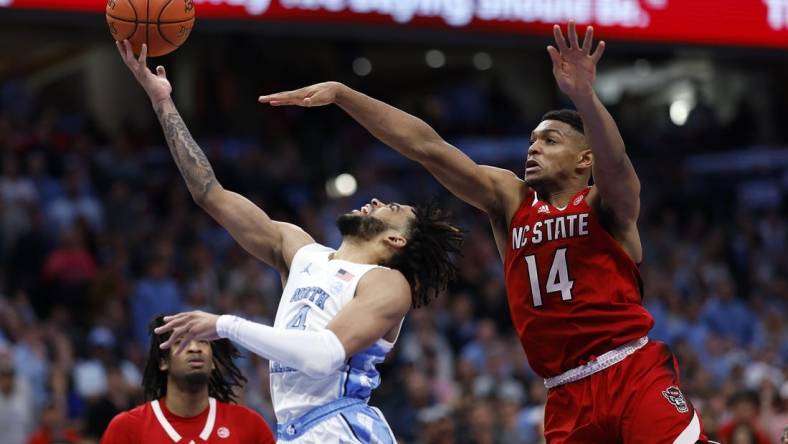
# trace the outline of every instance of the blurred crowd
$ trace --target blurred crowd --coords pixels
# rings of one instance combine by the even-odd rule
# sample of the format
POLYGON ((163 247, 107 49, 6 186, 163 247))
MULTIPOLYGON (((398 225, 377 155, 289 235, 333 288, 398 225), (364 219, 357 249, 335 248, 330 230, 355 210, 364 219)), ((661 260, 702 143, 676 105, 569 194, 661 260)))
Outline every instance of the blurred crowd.
MULTIPOLYGON (((234 314, 271 325, 281 291, 280 276, 244 251, 191 201, 157 128, 126 127, 111 136, 100 130, 81 112, 29 107, 17 89, 6 88, 0 111, 0 431, 4 444, 96 443, 113 415, 141 402, 141 374, 148 348, 147 324, 155 314, 197 309, 234 314)), ((372 160, 372 140, 347 119, 295 110, 263 110, 256 134, 236 137, 195 123, 192 128, 224 186, 248 197, 275 218, 300 224, 320 241, 336 247, 339 239, 334 217, 375 197, 406 202, 437 196, 467 231, 459 278, 442 298, 410 314, 397 345, 381 369, 383 381, 370 402, 382 409, 401 443, 490 443, 541 444, 546 388, 530 369, 510 322, 500 262, 484 216, 444 193, 434 181, 412 164, 372 160), (360 190, 352 197, 331 200, 325 196, 325 179, 345 167, 357 177, 360 190)), ((702 413, 707 435, 726 444, 776 444, 788 420, 788 218, 784 207, 750 208, 722 194, 691 194, 689 179, 664 175, 664 168, 676 160, 636 162, 645 186, 641 231, 646 256, 641 269, 645 282, 644 302, 657 320, 651 338, 668 342, 679 360, 683 392, 702 413)), ((444 132, 467 127, 479 110, 463 121, 461 110, 501 109, 501 103, 475 103, 473 96, 427 98, 416 108, 444 132), (455 121, 439 121, 440 109, 454 109, 455 121)), ((269 395, 267 361, 248 354, 238 362, 249 381, 240 398, 274 424, 269 395)), ((497 128, 501 115, 474 127, 494 134, 527 130, 527 125, 497 128)), ((520 162, 508 166, 521 173, 520 162)))

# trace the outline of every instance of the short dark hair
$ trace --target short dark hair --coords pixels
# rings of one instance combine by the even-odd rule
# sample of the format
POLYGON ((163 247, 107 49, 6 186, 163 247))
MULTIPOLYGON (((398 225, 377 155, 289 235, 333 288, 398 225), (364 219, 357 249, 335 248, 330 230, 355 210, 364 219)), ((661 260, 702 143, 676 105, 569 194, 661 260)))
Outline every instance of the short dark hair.
POLYGON ((552 120, 563 122, 569 125, 580 133, 584 135, 584 125, 581 116, 577 111, 568 109, 563 109, 559 110, 553 110, 548 112, 542 117, 541 121, 552 120))
MULTIPOLYGON (((232 389, 242 386, 248 381, 234 363, 234 359, 240 357, 240 352, 227 338, 210 342, 212 350, 215 368, 211 373, 208 383, 209 396, 226 403, 236 403, 236 395, 232 389)), ((151 338, 148 358, 144 369, 142 385, 146 401, 156 400, 166 395, 167 389, 167 372, 159 368, 161 360, 169 357, 170 350, 162 350, 159 345, 169 339, 170 333, 158 335, 153 331, 164 324, 164 315, 155 315, 149 325, 149 333, 151 338)))
POLYGON ((415 208, 415 219, 411 222, 406 235, 408 239, 407 245, 382 265, 395 269, 401 272, 410 284, 412 295, 412 306, 416 308, 426 305, 448 287, 448 282, 456 278, 457 266, 452 259, 460 253, 464 237, 463 231, 447 221, 447 216, 434 201, 415 208))

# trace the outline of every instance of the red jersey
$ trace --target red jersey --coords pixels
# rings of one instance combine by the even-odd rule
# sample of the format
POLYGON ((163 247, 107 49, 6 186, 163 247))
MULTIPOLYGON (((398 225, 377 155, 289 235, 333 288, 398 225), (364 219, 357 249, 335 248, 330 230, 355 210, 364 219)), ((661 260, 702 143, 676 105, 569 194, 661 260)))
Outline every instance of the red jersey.
POLYGON ((598 216, 585 199, 591 188, 586 188, 575 195, 563 210, 538 200, 535 192, 530 191, 511 220, 508 246, 504 264, 508 301, 513 322, 531 367, 542 377, 552 377, 578 366, 623 344, 647 335, 653 324, 653 319, 641 303, 641 280, 638 267, 610 234, 601 226, 598 216))
POLYGON ((245 406, 223 403, 210 398, 209 407, 199 415, 191 418, 180 417, 167 410, 164 400, 148 402, 129 411, 118 414, 110 423, 101 440, 101 444, 202 444, 206 443, 225 444, 273 444, 275 440, 270 429, 260 415, 245 406))

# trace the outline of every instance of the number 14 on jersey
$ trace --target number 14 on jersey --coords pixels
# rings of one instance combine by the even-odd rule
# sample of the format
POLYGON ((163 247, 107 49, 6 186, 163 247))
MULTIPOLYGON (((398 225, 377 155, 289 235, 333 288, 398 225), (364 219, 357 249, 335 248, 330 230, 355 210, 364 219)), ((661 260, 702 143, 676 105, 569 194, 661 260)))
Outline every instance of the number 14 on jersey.
MULTIPOLYGON (((560 292, 563 301, 568 301, 572 299, 571 289, 573 288, 574 281, 569 279, 569 275, 566 258, 567 248, 561 248, 556 250, 550 270, 548 274, 546 288, 545 286, 546 293, 560 292)), ((525 257, 527 265, 534 307, 539 307, 543 305, 541 287, 539 279, 538 269, 535 255, 530 255, 525 257)))

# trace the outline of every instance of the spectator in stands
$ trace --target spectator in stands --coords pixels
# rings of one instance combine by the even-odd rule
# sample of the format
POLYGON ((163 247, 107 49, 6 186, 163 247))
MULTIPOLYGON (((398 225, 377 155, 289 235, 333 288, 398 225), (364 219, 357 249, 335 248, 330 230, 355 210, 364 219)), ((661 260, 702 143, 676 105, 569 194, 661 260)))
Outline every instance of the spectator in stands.
POLYGON ((93 257, 86 247, 84 236, 76 226, 68 226, 61 235, 59 246, 50 253, 43 264, 42 279, 51 293, 50 298, 50 303, 62 305, 78 311, 82 309, 86 300, 86 292, 90 282, 96 274, 97 266, 93 257))
POLYGON ((79 444, 81 441, 81 435, 76 429, 68 424, 65 411, 65 407, 54 402, 45 406, 41 413, 40 426, 32 435, 26 444, 79 444))
POLYGON ((759 399, 757 393, 750 391, 740 391, 731 396, 728 403, 732 413, 732 417, 720 428, 719 437, 724 443, 739 444, 771 444, 769 439, 758 423, 758 417, 759 399))
POLYGON ((151 259, 147 266, 145 277, 139 280, 132 298, 133 331, 136 344, 146 347, 149 339, 148 330, 148 324, 151 318, 160 313, 179 313, 183 307, 182 295, 176 282, 170 275, 168 257, 161 255, 157 255, 151 259))
POLYGON ((135 387, 129 384, 124 377, 120 368, 114 365, 106 366, 106 371, 107 389, 103 395, 89 404, 86 415, 85 436, 92 439, 99 440, 112 419, 121 412, 129 410, 141 401, 139 394, 139 387, 135 387))
POLYGON ((70 163, 67 167, 63 182, 64 194, 52 200, 46 208, 47 220, 47 225, 55 235, 70 226, 79 218, 84 218, 93 230, 100 230, 103 223, 103 211, 101 203, 90 193, 90 187, 84 172, 84 167, 76 163, 70 163))
POLYGON ((744 347, 748 346, 754 338, 754 331, 753 314, 746 304, 734 295, 735 290, 733 281, 728 276, 718 279, 714 285, 712 295, 705 303, 702 309, 701 319, 711 332, 721 337, 733 339, 737 345, 744 347))
POLYGON ((4 344, 0 346, 0 433, 4 444, 26 444, 28 435, 34 426, 34 418, 33 401, 29 384, 23 379, 18 376, 7 346, 4 344))

